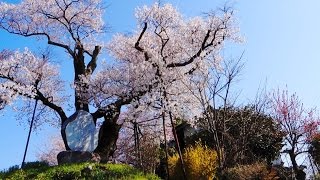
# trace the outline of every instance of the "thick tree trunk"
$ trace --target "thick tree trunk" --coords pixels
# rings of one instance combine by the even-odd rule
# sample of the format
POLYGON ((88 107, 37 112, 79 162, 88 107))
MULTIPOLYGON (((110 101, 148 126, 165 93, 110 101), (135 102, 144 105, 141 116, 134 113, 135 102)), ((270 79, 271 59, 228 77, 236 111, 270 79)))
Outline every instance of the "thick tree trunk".
POLYGON ((302 169, 300 169, 297 163, 295 157, 296 159, 296 156, 294 152, 294 149, 290 150, 289 154, 291 162, 292 162, 292 167, 295 174, 295 178, 298 180, 305 180, 306 176, 306 175, 302 169))
POLYGON ((121 126, 122 125, 117 124, 116 122, 105 120, 102 125, 99 132, 99 136, 98 145, 95 151, 95 152, 99 154, 101 158, 101 162, 104 163, 108 162, 110 156, 112 156, 115 150, 116 144, 121 126))
POLYGON ((112 156, 116 148, 116 142, 118 138, 120 129, 122 125, 117 123, 118 118, 119 118, 122 101, 119 100, 113 104, 110 104, 107 109, 108 110, 98 110, 97 112, 92 114, 94 118, 94 119, 98 119, 99 117, 103 117, 104 121, 101 127, 100 128, 99 134, 98 145, 94 152, 99 154, 101 158, 101 162, 104 163, 108 162, 110 156, 112 156))
MULTIPOLYGON (((78 48, 78 51, 76 55, 74 57, 74 63, 73 61, 74 69, 74 83, 80 83, 79 80, 79 76, 85 74, 86 66, 85 68, 84 54, 83 50, 82 45, 78 45, 77 50, 78 48)), ((89 106, 88 104, 83 102, 80 96, 81 93, 76 89, 75 90, 75 106, 76 110, 84 110, 88 112, 89 112, 89 106)), ((81 87, 84 88, 83 91, 86 91, 85 83, 81 85, 85 87, 81 87)))
MULTIPOLYGON (((115 149, 119 133, 121 126, 116 123, 118 119, 120 112, 121 105, 122 101, 119 101, 113 105, 109 105, 107 112, 103 110, 98 110, 97 113, 92 113, 95 123, 98 118, 104 117, 105 120, 100 128, 99 134, 98 145, 94 152, 98 153, 101 158, 101 162, 107 162, 109 158, 113 153, 115 149)), ((74 84, 81 85, 81 90, 75 88, 75 110, 84 110, 89 112, 89 105, 84 98, 84 101, 81 96, 86 93, 88 86, 87 84, 78 84, 76 83, 81 83, 79 76, 82 75, 90 76, 96 68, 97 64, 96 65, 97 58, 100 52, 101 47, 96 45, 94 51, 90 54, 91 58, 90 62, 89 62, 86 67, 85 62, 85 57, 84 55, 85 51, 80 41, 76 45, 74 54, 72 54, 73 58, 74 72, 74 84)), ((65 133, 62 129, 61 133, 67 148, 68 149, 65 138, 65 133)))

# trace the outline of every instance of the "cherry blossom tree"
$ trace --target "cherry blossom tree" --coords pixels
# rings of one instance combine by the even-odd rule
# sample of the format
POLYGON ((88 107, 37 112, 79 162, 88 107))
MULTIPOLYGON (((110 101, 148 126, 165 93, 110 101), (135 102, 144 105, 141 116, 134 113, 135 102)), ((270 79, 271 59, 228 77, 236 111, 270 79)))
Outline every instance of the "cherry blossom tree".
MULTIPOLYGON (((40 40, 47 40, 47 44, 63 48, 70 56, 73 60, 74 68, 74 79, 76 83, 79 79, 79 75, 85 73, 90 74, 95 70, 97 58, 102 46, 92 46, 91 43, 95 43, 95 34, 103 32, 103 22, 101 18, 103 11, 99 0, 79 1, 54 1, 41 2, 30 0, 26 0, 18 4, 11 4, 2 2, 0 5, 0 27, 10 33, 27 37, 34 36, 40 40), (84 59, 86 53, 91 59, 86 67, 84 59)), ((44 92, 40 90, 35 93, 34 88, 29 87, 30 92, 19 92, 19 94, 30 99, 37 99, 41 101, 43 105, 58 114, 62 124, 67 120, 67 116, 61 106, 62 104, 57 103, 54 97, 60 96, 59 90, 51 89, 56 83, 62 82, 58 80, 45 85, 48 89, 43 88, 44 92)), ((76 110, 83 109, 89 111, 89 105, 82 102, 79 98, 79 94, 76 90, 74 104, 76 110)), ((2 63, 8 63, 12 60, 19 62, 23 56, 18 57, 12 57, 7 59, 2 63)), ((21 82, 8 81, 16 85, 18 90, 24 86, 19 86, 21 82)), ((65 133, 62 131, 62 136, 65 142, 66 149, 70 149, 66 142, 65 133)), ((59 78, 57 68, 50 68, 50 71, 56 71, 55 78, 59 78)), ((29 52, 28 54, 33 57, 33 61, 37 62, 37 58, 29 52)), ((37 77, 34 77, 32 84, 36 84, 37 77)), ((7 89, 7 85, 2 85, 7 89)), ((23 72, 19 73, 21 77, 23 72)), ((60 101, 61 97, 56 100, 60 101)), ((28 65, 33 67, 33 64, 28 65)), ((6 72, 4 76, 6 79, 6 72)))
POLYGON ((297 158, 303 156, 307 156, 309 152, 308 150, 312 139, 314 135, 316 135, 319 129, 319 118, 317 117, 315 109, 306 109, 296 94, 289 95, 288 91, 286 90, 282 92, 278 91, 273 94, 273 111, 274 117, 277 121, 281 127, 281 129, 285 134, 284 138, 285 148, 282 152, 288 155, 290 159, 296 178, 299 179, 304 176, 301 168, 300 170, 298 163, 297 158))
POLYGON ((39 58, 35 56, 27 49, 22 52, 15 52, 1 60, 0 63, 1 70, 0 71, 0 78, 1 84, 0 88, 1 94, 1 99, 7 104, 11 103, 20 96, 24 97, 25 104, 27 105, 33 102, 32 99, 41 100, 42 102, 40 109, 42 109, 42 114, 36 118, 44 121, 48 120, 46 116, 48 113, 52 113, 52 109, 58 107, 65 100, 65 96, 60 96, 64 89, 64 82, 60 78, 57 66, 48 62, 47 58, 39 58))
MULTIPOLYGON (((6 93, 6 89, 1 86, 1 93, 2 95, 0 97, 0 109, 2 109, 7 105, 8 101, 8 96, 4 94, 8 94, 6 93)), ((1 51, 0 54, 0 59, 1 61, 8 57, 10 54, 10 52, 8 51, 1 51)))
POLYGON ((62 139, 61 136, 53 135, 54 136, 50 136, 46 142, 41 146, 36 154, 37 158, 41 161, 47 162, 48 164, 52 166, 54 165, 58 165, 57 157, 58 153, 65 150, 65 147, 62 139))
MULTIPOLYGON (((197 105, 190 94, 190 90, 195 89, 190 82, 192 78, 197 78, 198 71, 206 71, 211 67, 218 66, 221 58, 219 53, 227 41, 240 42, 239 32, 232 10, 228 9, 213 13, 209 13, 204 17, 185 18, 172 5, 168 4, 161 6, 157 3, 149 7, 145 6, 137 9, 135 14, 138 21, 137 29, 130 35, 116 34, 109 43, 99 42, 104 31, 104 23, 102 17, 104 11, 101 0, 50 0, 43 2, 32 0, 24 0, 18 4, 0 3, 0 28, 10 33, 28 37, 35 37, 41 41, 46 41, 50 45, 64 49, 73 63, 74 71, 74 106, 75 110, 91 111, 94 120, 103 119, 99 134, 98 145, 95 152, 99 153, 103 161, 107 161, 110 154, 116 142, 122 123, 119 118, 125 111, 132 112, 142 111, 156 117, 164 112, 174 117, 186 116, 191 117, 197 113, 197 105), (112 64, 102 64, 97 62, 98 57, 102 50, 106 50, 114 60, 112 64), (101 71, 96 71, 97 64, 101 64, 101 71)), ((58 67, 41 58, 34 56, 28 49, 23 52, 16 52, 1 61, 1 91, 6 91, 9 97, 0 98, 12 103, 16 98, 22 97, 28 101, 34 99, 39 100, 41 105, 50 112, 57 114, 61 125, 68 119, 63 105, 67 100, 63 95, 64 83, 59 76, 58 67)), ((71 149, 67 146, 65 133, 62 129, 61 134, 67 150, 71 149)))

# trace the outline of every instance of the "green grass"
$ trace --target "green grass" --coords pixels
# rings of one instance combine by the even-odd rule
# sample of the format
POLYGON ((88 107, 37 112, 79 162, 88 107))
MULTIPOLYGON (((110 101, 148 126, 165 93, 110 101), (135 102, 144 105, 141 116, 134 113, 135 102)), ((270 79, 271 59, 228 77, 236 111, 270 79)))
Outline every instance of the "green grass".
POLYGON ((10 168, 6 171, 0 173, 0 179, 17 180, 30 180, 28 179, 41 180, 51 179, 58 180, 84 180, 88 179, 101 180, 159 180, 160 178, 155 175, 151 174, 146 174, 134 168, 127 165, 119 164, 103 164, 89 163, 73 164, 56 166, 50 167, 44 164, 38 165, 35 163, 30 165, 25 166, 24 170, 17 169, 17 167, 10 168))

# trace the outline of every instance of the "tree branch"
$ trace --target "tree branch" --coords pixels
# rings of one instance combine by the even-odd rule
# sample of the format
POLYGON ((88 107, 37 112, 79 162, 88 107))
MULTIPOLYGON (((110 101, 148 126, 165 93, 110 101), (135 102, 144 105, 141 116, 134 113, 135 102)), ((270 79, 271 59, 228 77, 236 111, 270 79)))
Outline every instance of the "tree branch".
POLYGON ((67 50, 68 53, 72 56, 74 56, 74 52, 72 51, 70 47, 64 44, 52 41, 50 37, 47 33, 42 32, 36 33, 22 32, 21 30, 17 30, 18 32, 13 31, 15 30, 10 30, 10 29, 5 27, 1 25, 1 28, 5 30, 9 33, 19 35, 26 37, 37 36, 46 36, 48 41, 48 44, 53 45, 59 47, 61 47, 67 50))
POLYGON ((93 52, 91 57, 91 61, 88 64, 86 68, 86 70, 88 74, 92 74, 96 68, 97 66, 96 61, 97 63, 97 58, 100 52, 101 48, 101 46, 95 46, 95 48, 93 52))
POLYGON ((214 47, 220 44, 226 38, 223 36, 222 40, 217 42, 214 45, 214 42, 219 31, 224 29, 226 28, 222 28, 218 27, 213 33, 211 41, 207 44, 208 39, 210 38, 210 34, 212 33, 212 30, 208 30, 204 38, 200 48, 197 52, 197 53, 193 55, 190 59, 184 62, 174 63, 168 64, 167 67, 169 68, 176 67, 180 67, 185 66, 192 63, 196 58, 200 57, 201 53, 205 51, 208 48, 212 46, 214 47))
POLYGON ((135 47, 138 51, 143 52, 144 52, 144 49, 143 48, 139 46, 141 40, 143 36, 146 31, 147 27, 147 23, 145 21, 143 29, 138 38, 137 42, 135 43, 135 47))
POLYGON ((62 123, 60 124, 63 124, 67 119, 67 117, 65 113, 61 107, 56 105, 48 100, 48 98, 46 98, 37 88, 37 92, 35 93, 38 95, 34 98, 40 100, 43 104, 57 112, 60 117, 62 123))
POLYGON ((69 54, 73 57, 74 57, 74 53, 69 46, 59 43, 51 41, 49 37, 48 38, 48 44, 56 46, 61 47, 67 50, 69 54))
POLYGON ((132 101, 138 97, 142 96, 148 92, 154 87, 151 85, 149 85, 145 90, 141 90, 134 93, 131 93, 131 97, 129 94, 128 97, 119 99, 112 103, 107 106, 108 107, 103 108, 99 108, 96 112, 92 113, 91 114, 95 120, 99 118, 101 118, 105 116, 108 112, 111 113, 112 111, 117 112, 115 111, 120 111, 121 107, 124 105, 130 104, 132 101))
POLYGON ((185 66, 192 63, 195 59, 201 55, 201 54, 208 46, 205 45, 210 35, 211 31, 212 30, 208 30, 205 36, 200 49, 199 49, 197 53, 193 55, 190 59, 184 62, 178 63, 172 63, 167 65, 168 68, 173 67, 180 67, 185 66))

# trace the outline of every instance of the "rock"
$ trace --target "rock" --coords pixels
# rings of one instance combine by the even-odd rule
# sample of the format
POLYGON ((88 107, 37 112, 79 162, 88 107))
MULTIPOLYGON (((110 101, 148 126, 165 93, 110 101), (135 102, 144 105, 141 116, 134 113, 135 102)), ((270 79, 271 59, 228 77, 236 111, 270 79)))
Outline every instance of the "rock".
POLYGON ((58 163, 59 165, 68 163, 72 163, 89 162, 95 162, 99 163, 100 161, 100 157, 98 154, 89 152, 87 151, 61 151, 57 156, 58 163))

